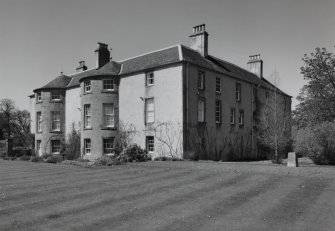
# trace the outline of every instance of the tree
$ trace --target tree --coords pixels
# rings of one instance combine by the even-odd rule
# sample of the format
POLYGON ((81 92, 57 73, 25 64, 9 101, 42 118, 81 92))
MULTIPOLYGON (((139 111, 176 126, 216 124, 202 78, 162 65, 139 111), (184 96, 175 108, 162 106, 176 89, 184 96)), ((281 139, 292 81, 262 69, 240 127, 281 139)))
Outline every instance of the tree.
POLYGON ((68 136, 66 143, 66 147, 67 159, 72 160, 76 159, 80 157, 80 130, 77 130, 75 124, 76 123, 72 123, 72 128, 71 132, 68 136))
POLYGON ((306 81, 307 79, 307 84, 303 86, 297 99, 299 102, 293 114, 295 124, 299 127, 304 127, 326 121, 331 122, 335 120, 335 55, 324 48, 317 48, 309 55, 305 54, 302 59, 304 64, 301 68, 301 73, 306 81))
POLYGON ((264 104, 261 106, 258 120, 259 120, 257 127, 257 140, 260 145, 275 153, 273 154, 272 159, 274 163, 280 163, 282 158, 281 153, 289 145, 290 139, 290 132, 289 132, 291 116, 286 104, 285 98, 278 92, 279 76, 276 71, 271 75, 273 88, 270 90, 269 95, 264 104))
POLYGON ((14 129, 15 122, 15 105, 13 100, 9 99, 1 99, 0 102, 0 118, 2 130, 8 140, 8 152, 7 154, 11 155, 12 153, 12 138, 13 138, 12 134, 14 129))

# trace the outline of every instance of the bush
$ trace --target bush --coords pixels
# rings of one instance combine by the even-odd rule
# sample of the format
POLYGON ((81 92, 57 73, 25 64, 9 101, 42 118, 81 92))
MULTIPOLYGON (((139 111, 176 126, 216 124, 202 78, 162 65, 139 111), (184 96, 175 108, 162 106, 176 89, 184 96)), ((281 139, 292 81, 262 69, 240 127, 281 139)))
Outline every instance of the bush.
POLYGON ((119 158, 117 158, 109 156, 103 156, 99 158, 95 161, 95 165, 110 166, 116 165, 120 165, 122 162, 119 158))
POLYGON ((62 161, 62 156, 58 155, 51 155, 47 157, 46 160, 47 163, 57 163, 62 161))
POLYGON ((31 158, 32 157, 25 155, 21 155, 23 156, 19 157, 20 160, 25 161, 29 161, 31 158))
POLYGON ((183 161, 183 159, 175 157, 170 157, 163 156, 159 157, 155 157, 154 160, 155 161, 183 161))
POLYGON ((136 144, 133 145, 129 147, 125 150, 124 149, 123 155, 122 153, 124 159, 129 162, 143 162, 151 160, 151 156, 148 154, 147 150, 143 149, 139 146, 136 144))
POLYGON ((31 156, 30 161, 33 162, 41 162, 44 160, 40 157, 36 156, 31 156))
POLYGON ((335 123, 325 122, 318 125, 316 125, 312 128, 305 128, 298 131, 295 142, 295 146, 297 153, 302 155, 307 156, 312 159, 315 164, 324 165, 335 165, 335 123))

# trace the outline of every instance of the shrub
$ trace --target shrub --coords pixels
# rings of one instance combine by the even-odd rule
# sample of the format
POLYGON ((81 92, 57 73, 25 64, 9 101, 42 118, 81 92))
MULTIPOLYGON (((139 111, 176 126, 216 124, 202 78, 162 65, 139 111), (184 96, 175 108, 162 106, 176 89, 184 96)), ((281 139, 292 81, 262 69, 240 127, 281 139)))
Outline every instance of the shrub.
POLYGON ((23 156, 19 157, 20 160, 25 161, 29 161, 31 158, 32 157, 25 155, 21 155, 23 156))
POLYGON ((155 157, 154 160, 155 161, 183 161, 183 159, 175 157, 170 157, 163 156, 159 157, 155 157))
POLYGON ((103 156, 99 158, 95 161, 95 165, 110 166, 115 165, 119 165, 123 162, 118 158, 117 158, 109 156, 103 156))
POLYGON ((46 160, 47 163, 54 163, 61 162, 62 160, 62 156, 58 155, 51 155, 47 157, 46 160))
POLYGON ((124 149, 123 155, 122 153, 124 159, 129 162, 143 162, 151 160, 151 156, 148 154, 147 150, 143 149, 139 146, 136 144, 133 145, 129 147, 125 150, 124 149))
POLYGON ((36 156, 31 156, 30 161, 33 162, 41 162, 44 160, 40 157, 36 156))

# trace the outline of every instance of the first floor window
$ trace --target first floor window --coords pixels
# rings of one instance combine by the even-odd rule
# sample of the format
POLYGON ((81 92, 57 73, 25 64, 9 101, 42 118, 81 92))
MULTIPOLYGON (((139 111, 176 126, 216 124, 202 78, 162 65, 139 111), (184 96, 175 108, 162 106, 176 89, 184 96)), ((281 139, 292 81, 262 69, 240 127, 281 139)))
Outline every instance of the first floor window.
POLYGON ((37 102, 41 102, 42 101, 41 92, 39 92, 35 95, 37 95, 37 102))
POLYGON ((236 83, 236 101, 240 102, 241 100, 241 84, 240 83, 236 83))
POLYGON ((153 123, 155 119, 155 113, 154 102, 154 98, 149 98, 145 100, 145 122, 148 123, 153 123))
POLYGON ((230 118, 230 122, 231 124, 235 124, 235 108, 231 108, 230 118))
POLYGON ((221 115, 222 105, 221 100, 216 100, 215 105, 215 115, 216 123, 221 123, 221 115))
POLYGON ((90 154, 91 152, 91 139, 84 139, 84 153, 86 154, 90 154))
POLYGON ((37 127, 36 125, 37 132, 41 132, 42 131, 41 126, 42 119, 41 116, 41 112, 37 112, 36 117, 37 127))
POLYGON ((199 98, 198 101, 198 122, 204 122, 205 120, 205 99, 201 98, 199 98))
POLYGON ((149 72, 147 73, 146 74, 146 86, 149 86, 154 85, 154 73, 153 72, 149 72))
POLYGON ((221 79, 218 77, 216 77, 216 92, 219 93, 221 92, 221 79))
POLYGON ((111 91, 115 90, 115 89, 114 85, 115 87, 114 79, 107 79, 103 80, 103 90, 107 91, 111 91))
POLYGON ((106 154, 112 154, 113 152, 114 138, 112 137, 108 137, 110 138, 104 138, 103 141, 103 153, 106 154))
POLYGON ((205 73, 203 71, 199 71, 198 74, 198 89, 200 90, 204 90, 205 86, 205 73))
POLYGON ((84 81, 84 92, 91 92, 91 81, 87 80, 89 81, 84 81))
POLYGON ((103 104, 104 120, 104 127, 109 128, 113 128, 114 126, 114 105, 112 104, 103 104))
POLYGON ((52 154, 59 154, 60 152, 60 140, 51 140, 51 150, 52 154))
POLYGON ((59 91, 52 91, 51 94, 51 100, 54 101, 60 101, 61 99, 61 95, 59 91))
POLYGON ((244 120, 243 122, 244 118, 244 111, 242 110, 240 110, 239 115, 239 125, 243 125, 243 124, 244 120))
POLYGON ((147 136, 146 139, 146 148, 148 152, 153 152, 154 150, 154 136, 147 136))
POLYGON ((60 126, 61 122, 60 117, 60 111, 52 111, 51 114, 51 130, 54 131, 60 131, 60 126))
POLYGON ((91 128, 91 105, 89 104, 85 104, 84 107, 84 128, 91 128))

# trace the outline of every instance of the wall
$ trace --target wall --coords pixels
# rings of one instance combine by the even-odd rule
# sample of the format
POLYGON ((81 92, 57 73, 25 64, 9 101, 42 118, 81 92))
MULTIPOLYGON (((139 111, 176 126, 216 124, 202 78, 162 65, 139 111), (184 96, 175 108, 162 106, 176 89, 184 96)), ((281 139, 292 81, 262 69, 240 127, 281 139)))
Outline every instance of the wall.
POLYGON ((80 87, 76 87, 78 88, 74 88, 67 90, 66 89, 65 108, 65 119, 66 117, 65 124, 65 133, 67 139, 68 135, 69 134, 70 134, 72 130, 72 125, 75 124, 75 129, 80 131, 81 114, 80 87))
MULTIPOLYGON (((135 127, 137 132, 133 137, 133 142, 144 148, 146 147, 146 136, 155 136, 155 151, 150 154, 154 157, 161 155, 168 156, 172 153, 168 153, 167 146, 160 141, 165 140, 169 137, 173 137, 175 139, 169 143, 180 150, 183 144, 182 130, 183 118, 182 89, 182 65, 180 64, 172 67, 153 70, 154 72, 154 86, 146 86, 145 81, 145 73, 140 73, 135 75, 122 77, 120 80, 119 93, 119 103, 120 107, 119 111, 120 119, 123 123, 128 125, 133 124, 135 127), (154 97, 155 117, 155 123, 151 125, 145 125, 145 99, 154 97), (164 127, 168 128, 168 134, 163 137, 163 132, 167 131, 164 127), (155 133, 154 128, 157 128, 155 133)), ((177 155, 181 156, 182 149, 177 155)))
POLYGON ((36 98, 34 97, 30 97, 30 132, 33 134, 35 134, 36 130, 36 120, 35 116, 36 118, 35 108, 36 98))

